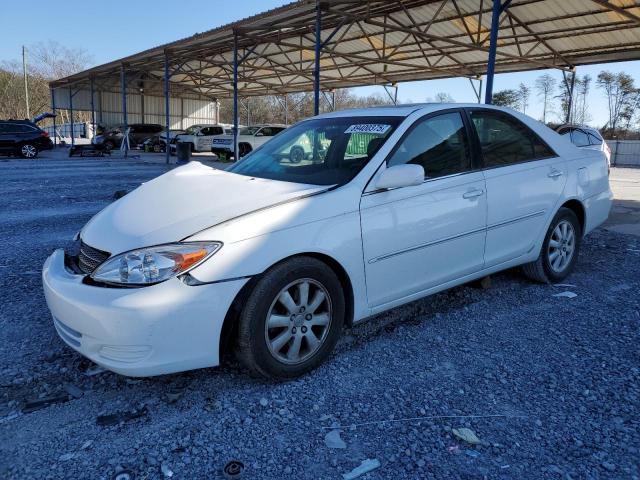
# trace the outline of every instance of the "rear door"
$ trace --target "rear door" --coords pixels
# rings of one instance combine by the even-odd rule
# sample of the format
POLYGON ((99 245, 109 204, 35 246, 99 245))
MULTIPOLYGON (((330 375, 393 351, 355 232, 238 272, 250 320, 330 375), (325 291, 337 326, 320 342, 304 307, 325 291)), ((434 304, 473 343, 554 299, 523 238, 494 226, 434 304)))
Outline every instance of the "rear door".
POLYGON ((5 151, 14 150, 14 140, 13 138, 15 135, 11 133, 10 124, 8 123, 4 123, 0 122, 0 151, 5 151))
POLYGON ((479 108, 468 109, 482 158, 487 190, 487 232, 485 254, 485 267, 491 267, 526 254, 530 251, 555 212, 567 178, 565 163, 536 133, 515 117, 505 112, 479 108))

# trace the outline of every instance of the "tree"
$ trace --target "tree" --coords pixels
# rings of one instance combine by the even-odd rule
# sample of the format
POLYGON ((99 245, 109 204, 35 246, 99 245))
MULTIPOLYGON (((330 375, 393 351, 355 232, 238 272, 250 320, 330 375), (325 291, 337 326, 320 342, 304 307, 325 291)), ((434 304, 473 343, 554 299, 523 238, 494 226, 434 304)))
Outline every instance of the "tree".
POLYGON ((436 94, 435 99, 435 103, 455 103, 455 99, 448 93, 444 92, 440 92, 436 94))
POLYGON ((529 104, 530 91, 530 87, 527 87, 524 83, 520 83, 518 88, 519 104, 520 110, 524 113, 526 113, 526 110, 529 104))
POLYGON ((555 90, 557 82, 550 74, 545 74, 538 77, 535 82, 535 88, 537 92, 538 96, 542 97, 543 101, 543 115, 542 122, 546 124, 547 113, 550 109, 552 100, 555 90))
MULTIPOLYGON (((241 123, 247 124, 266 123, 285 123, 284 102, 275 96, 256 96, 245 100, 245 106, 248 99, 250 115, 248 119, 247 111, 240 107, 239 114, 241 123)), ((363 96, 358 96, 348 89, 338 89, 334 92, 336 110, 352 108, 362 108, 374 106, 391 104, 391 100, 378 94, 363 96)), ((287 110, 286 121, 291 124, 308 117, 313 116, 313 94, 309 92, 287 94, 287 110)), ((220 118, 223 123, 233 123, 233 107, 230 99, 220 99, 220 118)), ((320 113, 328 112, 332 108, 321 94, 320 113)))
POLYGON ((587 100, 590 89, 592 78, 590 75, 585 75, 580 79, 578 76, 576 79, 575 98, 574 102, 575 106, 573 114, 574 121, 575 123, 584 124, 588 123, 592 119, 588 111, 588 104, 587 100))
MULTIPOLYGON (((49 82, 85 69, 92 63, 90 56, 83 49, 69 49, 56 42, 40 43, 27 47, 28 59, 27 63, 29 80, 28 84, 31 107, 31 114, 34 116, 49 109, 50 97, 49 82)), ((27 114, 26 109, 22 67, 21 63, 15 60, 3 61, 0 65, 0 118, 7 118, 24 119, 27 114)), ((78 112, 78 119, 83 120, 84 113, 78 112)), ((60 111, 60 115, 64 115, 65 111, 60 111)))
POLYGON ((517 110, 521 102, 520 92, 512 89, 504 89, 506 90, 501 90, 494 93, 492 99, 492 103, 497 106, 503 106, 512 108, 517 110))
POLYGON ((602 71, 598 74, 596 85, 603 90, 607 99, 609 119, 605 127, 614 135, 620 122, 634 115, 633 109, 638 91, 635 86, 634 80, 629 74, 622 72, 615 74, 608 71, 602 71))

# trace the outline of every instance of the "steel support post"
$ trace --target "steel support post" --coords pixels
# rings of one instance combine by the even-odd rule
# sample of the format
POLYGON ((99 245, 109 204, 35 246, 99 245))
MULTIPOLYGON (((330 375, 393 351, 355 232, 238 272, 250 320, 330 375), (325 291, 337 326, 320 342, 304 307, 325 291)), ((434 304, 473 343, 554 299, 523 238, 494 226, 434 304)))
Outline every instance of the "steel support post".
POLYGON ((75 144, 74 137, 74 130, 73 109, 73 92, 71 87, 69 87, 69 96, 70 124, 71 130, 70 134, 71 138, 71 147, 73 148, 75 144))
POLYGON ((316 12, 315 35, 315 51, 314 86, 314 115, 319 115, 320 97, 320 66, 321 38, 321 16, 320 1, 316 0, 316 12))
POLYGON ((488 62, 487 69, 487 77, 485 95, 485 104, 492 104, 493 84, 494 80, 497 45, 499 26, 499 19, 502 8, 501 0, 493 0, 492 19, 490 35, 490 41, 488 62))
POLYGON ((91 115, 92 135, 92 139, 91 139, 93 142, 93 136, 95 136, 96 129, 95 114, 94 89, 95 90, 94 82, 94 78, 92 77, 91 76, 90 83, 90 93, 91 111, 91 115))
POLYGON ((239 125, 238 116, 238 62, 238 35, 236 31, 234 31, 233 56, 233 128, 234 150, 234 158, 237 162, 239 158, 238 145, 238 123, 239 125))
POLYGON ((165 160, 167 164, 170 162, 170 96, 169 98, 170 93, 169 78, 170 80, 169 69, 169 59, 168 52, 164 51, 164 86, 165 108, 166 143, 165 148, 165 160))
POLYGON ((52 113, 54 114, 53 121, 53 128, 54 146, 57 147, 57 123, 56 118, 57 112, 56 114, 55 94, 54 89, 50 89, 52 113))
POLYGON ((127 136, 128 127, 127 108, 126 76, 125 65, 121 63, 121 91, 122 105, 123 125, 124 129, 122 142, 124 142, 124 157, 127 158, 128 154, 129 143, 127 136))

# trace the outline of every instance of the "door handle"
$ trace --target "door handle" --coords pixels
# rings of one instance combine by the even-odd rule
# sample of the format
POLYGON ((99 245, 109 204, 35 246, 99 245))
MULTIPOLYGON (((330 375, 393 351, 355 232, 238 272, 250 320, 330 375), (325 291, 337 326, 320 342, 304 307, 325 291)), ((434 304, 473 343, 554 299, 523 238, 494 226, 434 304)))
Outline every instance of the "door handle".
POLYGON ((473 189, 463 194, 463 198, 466 199, 470 199, 478 197, 484 194, 484 191, 480 189, 473 189))
POLYGON ((555 169, 553 169, 548 175, 549 178, 555 178, 559 177, 563 175, 563 172, 559 170, 555 169))

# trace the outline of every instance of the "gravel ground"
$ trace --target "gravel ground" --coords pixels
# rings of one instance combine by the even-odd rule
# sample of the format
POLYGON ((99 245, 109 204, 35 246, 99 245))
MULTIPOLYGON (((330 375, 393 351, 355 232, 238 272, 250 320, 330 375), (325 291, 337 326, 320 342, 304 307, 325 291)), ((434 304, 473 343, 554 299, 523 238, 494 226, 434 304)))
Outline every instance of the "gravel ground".
POLYGON ((65 243, 93 214, 110 202, 115 190, 128 189, 163 172, 168 167, 115 160, 81 159, 40 161, 8 160, 0 165, 0 479, 110 478, 125 469, 137 478, 222 478, 222 467, 233 458, 245 464, 243 479, 339 478, 368 458, 380 461, 380 467, 361 478, 528 478, 640 478, 640 331, 640 238, 598 229, 585 240, 577 268, 566 286, 532 285, 515 270, 493 276, 492 288, 460 287, 384 314, 346 332, 334 355, 324 366, 299 380, 276 384, 251 379, 232 361, 224 367, 134 381, 108 372, 91 375, 93 366, 57 339, 42 293, 40 267, 53 249, 65 243), (24 414, 25 402, 40 398, 57 399, 57 403, 24 414), (456 437, 453 429, 470 428, 481 442, 473 445, 456 437), (139 416, 108 426, 110 419, 98 416, 131 411, 139 416), (573 298, 553 296, 566 290, 578 294, 573 298))

